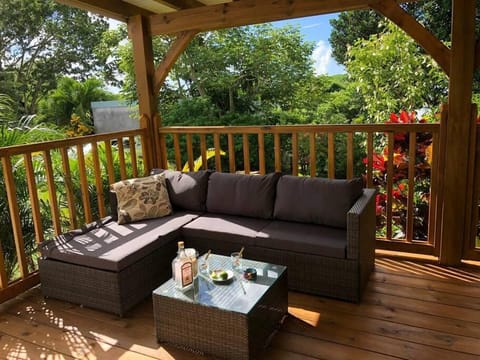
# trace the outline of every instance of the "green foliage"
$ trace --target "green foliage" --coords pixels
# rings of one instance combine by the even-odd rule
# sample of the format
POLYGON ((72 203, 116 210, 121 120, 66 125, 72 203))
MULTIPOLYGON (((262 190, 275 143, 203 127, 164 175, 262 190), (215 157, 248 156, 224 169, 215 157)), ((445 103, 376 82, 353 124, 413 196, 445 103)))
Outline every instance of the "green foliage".
MULTIPOLYGON (((418 240, 426 240, 428 236, 428 218, 430 198, 430 190, 432 155, 432 133, 416 133, 416 140, 415 159, 409 158, 409 133, 395 133, 394 138, 394 151, 392 155, 393 168, 392 211, 393 231, 392 237, 396 239, 402 239, 406 237, 407 231, 407 206, 413 206, 413 239, 418 240), (414 188, 410 189, 413 193, 413 204, 408 204, 408 193, 409 165, 409 161, 414 161, 414 188)), ((389 158, 387 144, 384 136, 377 144, 377 152, 373 154, 373 182, 379 191, 376 196, 377 236, 384 237, 386 229, 386 214, 388 202, 387 187, 388 177, 387 171, 389 158)), ((425 122, 424 119, 417 119, 415 112, 408 113, 402 110, 399 115, 392 113, 387 123, 408 123, 425 122)), ((365 165, 369 161, 365 157, 364 161, 365 165)))
POLYGON ((81 121, 92 126, 91 120, 92 116, 91 109, 91 102, 96 101, 109 100, 114 98, 114 96, 102 89, 103 83, 99 79, 91 78, 82 81, 78 81, 68 77, 63 77, 57 82, 57 87, 49 92, 39 103, 38 110, 39 121, 44 122, 52 123, 58 126, 65 126, 69 125, 73 114, 77 115, 81 121))
POLYGON ((52 0, 1 0, 0 5, 0 93, 5 93, 10 95, 18 105, 20 115, 35 113, 38 100, 49 90, 55 87, 58 76, 70 76, 84 79, 103 68, 106 59, 97 57, 95 51, 98 41, 108 27, 108 23, 99 17, 91 15, 84 11, 62 5, 52 0))
POLYGON ((332 28, 329 40, 332 47, 332 56, 339 64, 345 64, 347 60, 347 50, 360 39, 368 39, 370 36, 379 32, 379 26, 382 16, 371 10, 358 10, 356 11, 343 12, 339 14, 338 18, 330 20, 332 28))
POLYGON ((367 40, 358 41, 350 50, 348 54, 349 58, 346 67, 353 85, 365 103, 364 108, 369 122, 382 122, 393 112, 403 109, 416 109, 424 107, 435 108, 440 104, 446 94, 447 88, 447 77, 429 57, 421 53, 414 41, 395 25, 388 23, 382 33, 367 40))
MULTIPOLYGON (((271 109, 277 108, 286 109, 294 105, 292 95, 313 73, 312 63, 310 57, 314 45, 304 41, 299 29, 290 27, 276 28, 268 24, 236 28, 206 33, 197 35, 174 66, 160 94, 162 110, 181 100, 198 97, 208 98, 213 106, 222 114, 230 112, 248 113, 267 112, 271 109)), ((117 61, 125 77, 123 85, 123 92, 129 100, 136 97, 130 44, 125 44, 117 52, 117 61)), ((156 37, 154 43, 154 55, 157 62, 161 60, 173 39, 166 37, 156 37)))

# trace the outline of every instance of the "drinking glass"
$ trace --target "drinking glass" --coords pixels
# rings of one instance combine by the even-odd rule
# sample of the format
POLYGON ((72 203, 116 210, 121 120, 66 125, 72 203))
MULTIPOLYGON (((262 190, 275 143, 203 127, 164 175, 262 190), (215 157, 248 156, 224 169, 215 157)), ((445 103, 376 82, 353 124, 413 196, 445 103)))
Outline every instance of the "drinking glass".
POLYGON ((231 254, 232 268, 233 270, 237 272, 239 272, 241 269, 241 264, 242 254, 239 252, 234 252, 231 254))

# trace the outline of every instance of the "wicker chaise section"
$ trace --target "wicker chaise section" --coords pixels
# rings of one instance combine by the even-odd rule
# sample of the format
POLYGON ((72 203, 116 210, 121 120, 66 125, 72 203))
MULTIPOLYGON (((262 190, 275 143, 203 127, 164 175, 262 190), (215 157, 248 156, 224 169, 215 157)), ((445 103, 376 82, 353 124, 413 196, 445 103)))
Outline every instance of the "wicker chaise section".
POLYGON ((123 316, 128 310, 150 295, 152 290, 171 276, 171 261, 176 255, 176 241, 179 237, 181 226, 196 218, 197 214, 179 212, 172 216, 124 225, 119 225, 115 222, 111 222, 72 237, 67 234, 42 244, 42 256, 39 260, 39 267, 42 293, 46 296, 59 299, 110 312, 123 316))

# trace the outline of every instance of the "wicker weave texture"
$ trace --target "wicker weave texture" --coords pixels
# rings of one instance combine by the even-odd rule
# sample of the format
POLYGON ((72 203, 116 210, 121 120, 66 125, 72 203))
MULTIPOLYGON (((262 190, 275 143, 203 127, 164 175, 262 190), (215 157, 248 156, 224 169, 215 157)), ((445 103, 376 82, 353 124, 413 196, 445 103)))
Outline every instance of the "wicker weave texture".
POLYGON ((107 271, 74 264, 71 264, 49 259, 39 259, 39 269, 41 280, 41 288, 44 296, 63 300, 123 316, 127 311, 150 295, 151 291, 171 276, 171 259, 175 256, 176 244, 171 242, 148 255, 120 272, 107 271))
POLYGON ((288 311, 288 298, 287 275, 285 271, 257 302, 250 312, 246 314, 183 300, 172 296, 164 296, 155 291, 153 295, 154 314, 157 339, 160 343, 165 342, 189 350, 217 358, 237 360, 251 359, 263 349, 288 311))

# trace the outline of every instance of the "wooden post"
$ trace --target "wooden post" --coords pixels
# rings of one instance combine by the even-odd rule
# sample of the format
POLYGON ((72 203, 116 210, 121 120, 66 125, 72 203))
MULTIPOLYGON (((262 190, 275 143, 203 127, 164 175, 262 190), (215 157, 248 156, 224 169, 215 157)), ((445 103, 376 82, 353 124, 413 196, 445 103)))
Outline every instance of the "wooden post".
POLYGON ((467 216, 467 196, 471 193, 468 188, 469 165, 472 164, 469 160, 469 149, 470 131, 472 127, 471 104, 475 49, 475 26, 476 2, 472 0, 453 0, 452 11, 452 37, 448 116, 446 136, 444 173, 443 210, 441 236, 440 263, 447 265, 456 265, 460 263, 462 256, 463 241, 468 241, 467 236, 469 226, 467 216))
POLYGON ((160 148, 159 143, 159 134, 155 132, 159 125, 154 123, 160 119, 157 115, 157 99, 153 86, 155 71, 153 57, 152 38, 148 31, 149 27, 148 20, 140 15, 136 15, 128 18, 128 23, 129 37, 132 39, 134 63, 136 79, 140 118, 141 118, 140 126, 147 129, 144 148, 145 170, 147 172, 154 167, 161 167, 161 159, 157 155, 160 148))

